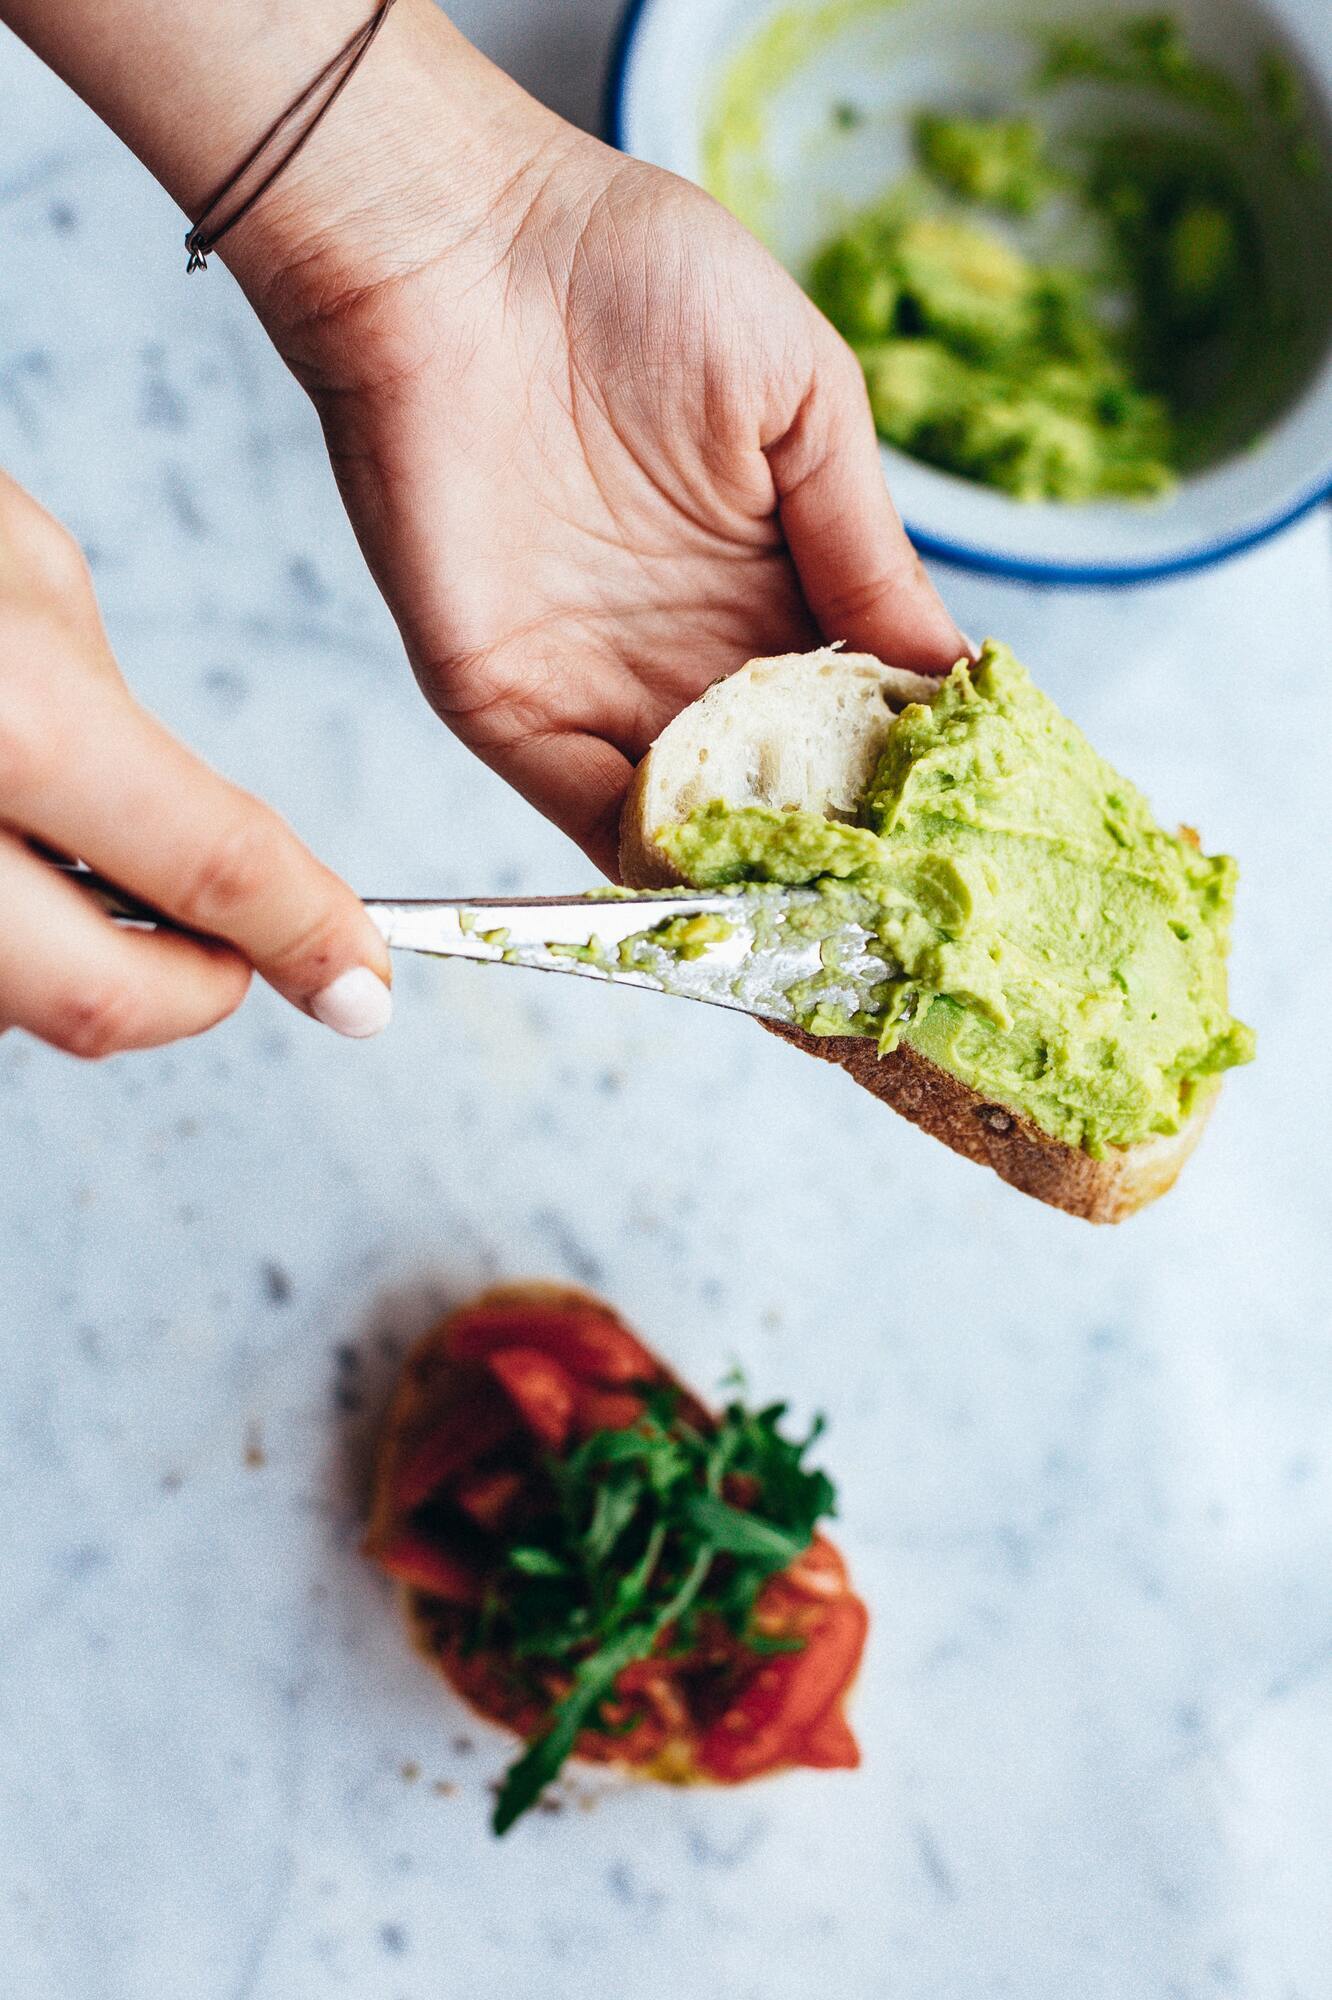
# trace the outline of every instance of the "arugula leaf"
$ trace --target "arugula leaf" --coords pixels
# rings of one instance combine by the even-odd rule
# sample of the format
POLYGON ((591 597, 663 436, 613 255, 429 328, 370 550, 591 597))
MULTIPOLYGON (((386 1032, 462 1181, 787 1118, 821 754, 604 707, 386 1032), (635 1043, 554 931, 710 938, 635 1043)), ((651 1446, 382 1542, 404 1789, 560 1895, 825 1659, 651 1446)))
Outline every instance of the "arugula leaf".
POLYGON ((628 1526, 639 1504, 639 1494, 633 1485, 605 1483, 599 1486, 595 1498, 592 1519, 582 1539, 582 1544, 587 1560, 599 1562, 608 1556, 616 1541, 628 1526))
POLYGON ((568 1574, 568 1564, 541 1547, 515 1546, 508 1551, 508 1563, 513 1568, 530 1576, 563 1577, 568 1574))
POLYGON ((500 1836, 529 1808, 558 1773, 575 1746, 577 1736, 612 1689, 616 1677, 628 1665, 650 1654, 663 1628, 680 1616, 700 1588, 711 1560, 710 1551, 701 1551, 680 1589, 653 1621, 630 1629, 616 1645, 607 1646, 578 1665, 570 1692, 555 1706, 551 1728, 530 1743, 524 1754, 508 1769, 498 1794, 491 1825, 500 1836))
POLYGON ((612 1687, 618 1673, 641 1655, 638 1633, 622 1641, 618 1649, 607 1648, 581 1662, 575 1671, 573 1688, 556 1707, 550 1729, 531 1741, 521 1756, 509 1767, 498 1791, 491 1826, 496 1835, 503 1835, 536 1801, 544 1789, 555 1778, 575 1746, 578 1735, 612 1687))
POLYGON ((509 1769, 498 1792, 492 1823, 497 1834, 507 1831, 558 1773, 584 1728, 607 1727, 601 1715, 624 1668, 667 1645, 675 1656, 688 1651, 700 1617, 716 1616, 757 1655, 792 1649, 793 1642, 759 1634, 751 1622, 762 1585, 806 1550, 819 1518, 833 1511, 835 1492, 824 1473, 806 1468, 803 1457, 823 1430, 820 1419, 800 1441, 782 1435, 783 1403, 750 1412, 736 1395, 712 1430, 701 1430, 681 1413, 681 1393, 669 1385, 640 1385, 644 1414, 628 1429, 593 1433, 565 1457, 547 1456, 540 1462, 551 1504, 524 1527, 523 1541, 509 1550, 464 1643, 567 1677, 567 1690, 551 1704, 548 1722, 509 1769))
POLYGON ((808 1538, 772 1526, 757 1516, 738 1509, 710 1493, 701 1493, 690 1498, 686 1504, 686 1518, 721 1553, 770 1560, 782 1567, 789 1565, 808 1545, 808 1538))

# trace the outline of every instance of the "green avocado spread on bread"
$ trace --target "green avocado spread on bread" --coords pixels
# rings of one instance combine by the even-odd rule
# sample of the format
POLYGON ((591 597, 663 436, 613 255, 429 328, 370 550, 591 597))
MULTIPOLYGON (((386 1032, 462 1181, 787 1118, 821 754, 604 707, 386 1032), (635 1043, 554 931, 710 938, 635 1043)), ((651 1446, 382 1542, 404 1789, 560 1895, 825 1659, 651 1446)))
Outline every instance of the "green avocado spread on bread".
POLYGON ((812 1033, 876 1035, 885 1052, 901 1041, 987 1099, 1012 1107, 1050 1135, 1095 1155, 1179 1130, 1219 1072, 1252 1057, 1252 1035, 1228 1011, 1226 965, 1236 866, 1229 857, 1203 855, 1191 837, 1162 830, 1142 795, 1114 771, 1031 680, 1007 648, 990 641, 976 665, 956 665, 931 704, 911 704, 894 721, 854 823, 803 810, 707 803, 656 836, 683 879, 701 889, 748 881, 817 885, 828 903, 828 949, 848 917, 870 929, 886 964, 880 1010, 842 1019, 811 989, 796 1010, 812 1033))

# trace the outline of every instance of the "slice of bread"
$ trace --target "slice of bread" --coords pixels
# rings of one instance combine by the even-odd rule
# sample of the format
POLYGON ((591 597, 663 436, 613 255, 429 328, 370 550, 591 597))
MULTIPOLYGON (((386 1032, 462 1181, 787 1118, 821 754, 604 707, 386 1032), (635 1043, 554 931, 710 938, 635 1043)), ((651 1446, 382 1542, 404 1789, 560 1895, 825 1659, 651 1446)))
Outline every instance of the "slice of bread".
POLYGON ((620 869, 624 882, 631 887, 670 886, 679 880, 653 833, 686 818, 695 807, 711 800, 817 810, 836 818, 853 819, 875 769, 894 713, 913 701, 930 701, 938 684, 924 676, 886 666, 871 656, 828 649, 756 660, 711 687, 670 723, 639 765, 621 817, 620 869))
MULTIPOLYGON (((755 660, 714 686, 667 726, 639 766, 623 811, 620 855, 621 875, 628 887, 672 887, 681 879, 654 836, 707 801, 806 809, 839 818, 853 817, 874 770, 894 713, 911 701, 931 699, 939 683, 882 664, 871 657, 827 648, 813 653, 755 660)), ((1213 1088, 1180 1132, 1109 1152, 1102 1160, 1045 1133, 1011 1106, 987 1100, 904 1042, 882 1057, 874 1040, 861 1037, 816 1037, 796 1028, 763 1023, 796 1047, 843 1068, 861 1086, 966 1158, 988 1166, 1023 1193, 1095 1223, 1117 1223, 1169 1190, 1201 1134, 1216 1094, 1213 1088)))

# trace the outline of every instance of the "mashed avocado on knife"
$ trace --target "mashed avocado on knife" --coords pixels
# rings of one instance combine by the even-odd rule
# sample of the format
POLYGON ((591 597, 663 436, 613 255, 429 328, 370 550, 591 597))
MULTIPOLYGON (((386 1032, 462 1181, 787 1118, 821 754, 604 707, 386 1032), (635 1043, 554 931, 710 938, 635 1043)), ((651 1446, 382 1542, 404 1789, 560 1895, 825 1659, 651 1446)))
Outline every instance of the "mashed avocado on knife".
POLYGON ((912 704, 895 718, 855 824, 808 812, 710 802, 656 836, 685 881, 705 889, 748 880, 819 885, 827 904, 830 952, 840 923, 851 917, 871 931, 886 963, 881 1008, 874 1016, 838 1020, 809 992, 798 1011, 811 1032, 877 1034, 885 1051, 901 1040, 984 1097, 1012 1107, 1046 1132, 1093 1155, 1179 1130, 1217 1073, 1252 1058, 1252 1035, 1228 1010, 1226 968, 1235 865, 1158 826, 1145 799, 1096 754, 1080 731, 1039 691, 1008 649, 990 641, 977 665, 958 664, 930 704, 912 704))

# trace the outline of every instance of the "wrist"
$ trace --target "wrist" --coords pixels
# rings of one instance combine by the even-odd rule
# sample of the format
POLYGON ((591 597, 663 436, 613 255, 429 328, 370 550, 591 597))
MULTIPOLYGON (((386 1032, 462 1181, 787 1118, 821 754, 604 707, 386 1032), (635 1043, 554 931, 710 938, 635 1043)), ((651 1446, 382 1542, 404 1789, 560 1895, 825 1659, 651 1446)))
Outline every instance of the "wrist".
MULTIPOLYGON (((218 247, 218 255, 231 267, 284 352, 284 329, 317 316, 339 289, 362 292, 468 238, 494 240, 544 157, 590 142, 545 110, 467 43, 430 0, 396 0, 366 56, 293 159, 218 247)), ((182 5, 176 0, 63 0, 3 0, 4 19, 112 126, 194 221, 250 150, 370 15, 375 0, 228 0, 225 6, 182 5)))
MULTIPOLYGON (((533 188, 548 172, 555 156, 586 141, 474 50, 429 0, 398 0, 373 48, 298 154, 217 250, 241 284, 279 348, 300 374, 318 366, 310 345, 346 308, 426 265, 465 255, 491 269, 509 245, 533 188)), ((257 131, 274 114, 255 109, 257 131)))

